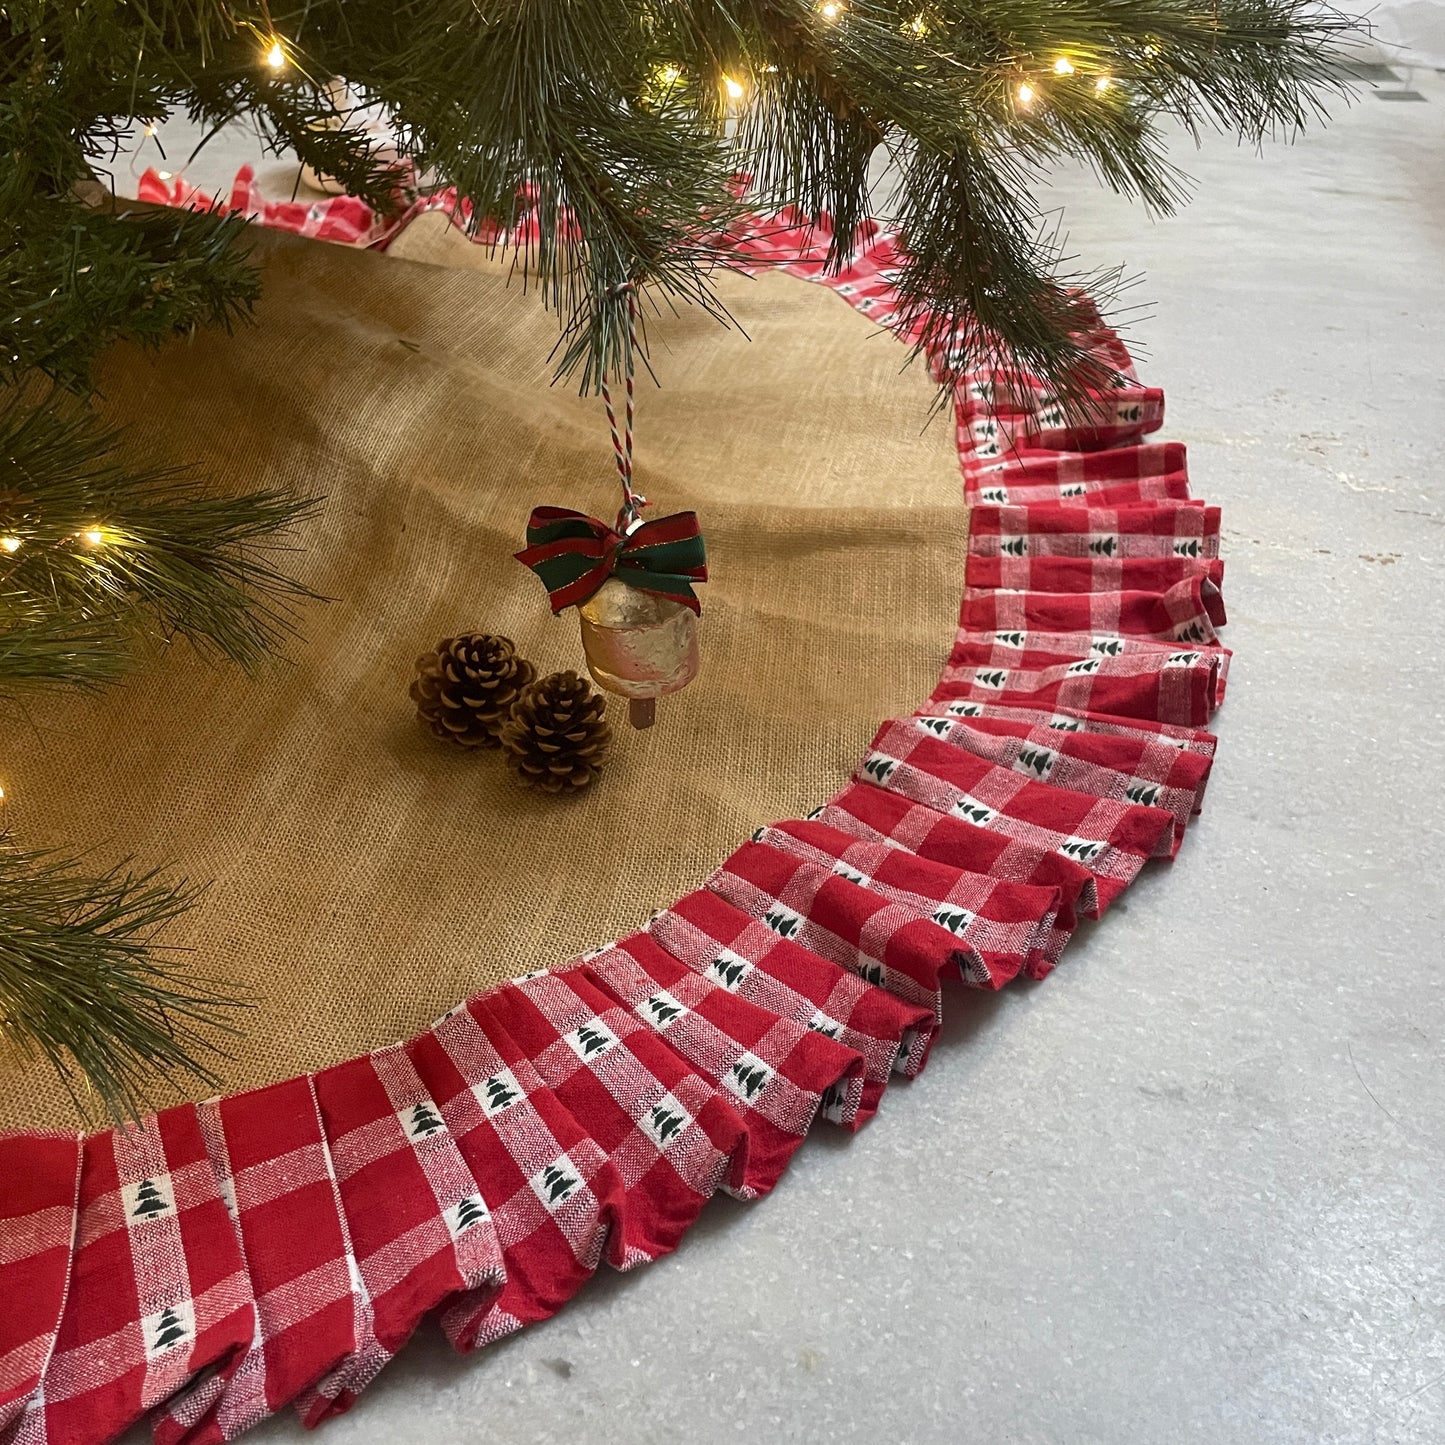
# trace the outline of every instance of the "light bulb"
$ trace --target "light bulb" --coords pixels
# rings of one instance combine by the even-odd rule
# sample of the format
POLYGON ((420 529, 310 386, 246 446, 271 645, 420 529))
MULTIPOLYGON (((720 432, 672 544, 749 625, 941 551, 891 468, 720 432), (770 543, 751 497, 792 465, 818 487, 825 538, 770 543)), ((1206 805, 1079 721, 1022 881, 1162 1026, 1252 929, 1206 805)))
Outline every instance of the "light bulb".
POLYGON ((92 528, 84 530, 80 535, 89 546, 99 546, 104 542, 105 538, 103 531, 99 528, 92 528))
POLYGON ((156 173, 159 179, 166 180, 173 178, 173 173, 167 170, 158 170, 156 173))
POLYGON ((144 135, 147 137, 153 137, 155 134, 155 126, 148 122, 144 127, 144 135))
POLYGON ((741 99, 744 94, 744 86, 733 78, 724 76, 724 85, 727 95, 734 100, 741 99))
POLYGON ((1053 69, 1056 74, 1063 75, 1068 75, 1074 73, 1074 68, 1072 64, 1066 56, 1060 56, 1053 62, 1053 69))
POLYGON ((912 19, 908 27, 915 35, 920 36, 924 35, 927 31, 927 26, 924 17, 920 14, 912 19))
POLYGON ((1095 82, 1095 90, 1101 93, 1107 90, 1112 82, 1108 75, 1100 75, 1095 82))
POLYGON ((658 73, 659 79, 666 85, 672 86, 680 79, 681 73, 680 68, 675 65, 667 65, 662 67, 658 73))
POLYGON ((1018 88, 1017 93, 1017 97, 1020 104, 1024 106, 1030 105, 1036 95, 1033 89, 1028 83, 1021 83, 1018 88))
POLYGON ((831 21, 836 19, 841 11, 841 6, 833 0, 826 0, 826 3, 822 4, 820 8, 820 12, 824 18, 831 21))
POLYGON ((285 52, 279 40, 274 39, 265 57, 265 62, 272 69, 278 71, 284 67, 286 62, 285 52))
POLYGON ((22 544, 21 538, 14 536, 4 536, 0 538, 0 547, 6 552, 12 554, 16 552, 22 544))

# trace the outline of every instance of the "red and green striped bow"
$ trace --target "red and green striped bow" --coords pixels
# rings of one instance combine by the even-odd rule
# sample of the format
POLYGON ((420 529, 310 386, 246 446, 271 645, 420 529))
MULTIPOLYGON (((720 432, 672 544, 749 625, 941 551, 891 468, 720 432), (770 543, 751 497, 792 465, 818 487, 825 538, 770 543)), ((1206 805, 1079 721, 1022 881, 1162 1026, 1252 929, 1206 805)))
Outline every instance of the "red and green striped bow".
POLYGON ((700 615, 700 605, 691 584, 708 580, 705 547, 695 512, 688 511, 649 521, 624 534, 591 516, 567 508, 535 507, 527 527, 527 547, 514 556, 534 571, 546 587, 554 614, 589 599, 611 575, 637 589, 674 599, 700 615))

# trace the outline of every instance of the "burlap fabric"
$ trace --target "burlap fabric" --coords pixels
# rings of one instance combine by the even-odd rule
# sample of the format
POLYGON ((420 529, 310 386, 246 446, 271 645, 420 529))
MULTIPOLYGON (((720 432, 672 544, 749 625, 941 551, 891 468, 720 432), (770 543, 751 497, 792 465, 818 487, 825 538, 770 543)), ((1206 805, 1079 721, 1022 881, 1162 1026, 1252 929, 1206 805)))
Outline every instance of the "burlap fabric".
MULTIPOLYGON (((695 313, 648 322, 661 389, 639 386, 638 483, 661 513, 694 506, 702 517, 714 579, 703 589, 702 674, 688 691, 661 704, 656 728, 635 734, 613 704, 616 744, 599 786, 562 802, 518 789, 495 753, 466 754, 437 743, 416 724, 405 692, 416 654, 459 629, 504 632, 543 670, 582 666, 575 614, 551 618, 540 582, 512 558, 533 504, 571 505, 610 519, 618 490, 600 402, 548 384, 556 322, 498 265, 436 218, 416 223, 391 258, 265 235, 266 290, 256 326, 147 354, 117 351, 104 370, 105 407, 169 457, 199 461, 224 487, 289 486, 327 498, 299 539, 292 569, 332 601, 304 609, 301 639, 256 681, 199 662, 182 646, 124 687, 92 700, 46 700, 7 735, 4 760, 11 823, 28 844, 74 844, 173 864, 214 887, 166 939, 190 952, 195 972, 255 1001, 220 1068, 228 1091, 320 1067, 414 1032, 461 997, 616 936, 695 885, 759 823, 811 809, 845 782, 881 718, 914 706, 934 685, 957 623, 966 521, 950 424, 925 425, 933 387, 900 346, 824 288, 781 276, 724 279, 719 289, 750 340, 695 313)), ((0 1048, 0 1127, 70 1124, 74 1111, 42 1065, 23 1068, 0 1048)))

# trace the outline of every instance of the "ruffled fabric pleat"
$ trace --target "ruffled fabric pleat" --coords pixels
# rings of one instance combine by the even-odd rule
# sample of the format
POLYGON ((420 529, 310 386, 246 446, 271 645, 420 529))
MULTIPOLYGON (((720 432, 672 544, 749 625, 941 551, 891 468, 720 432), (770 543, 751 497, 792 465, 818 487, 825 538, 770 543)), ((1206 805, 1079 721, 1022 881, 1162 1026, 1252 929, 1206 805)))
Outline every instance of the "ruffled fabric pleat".
MULTIPOLYGON (((912 715, 884 721, 851 779, 806 818, 767 822, 693 890, 622 939, 467 1000, 413 1039, 296 1080, 151 1116, 138 1130, 0 1136, 0 1442, 94 1445, 148 1416, 160 1445, 224 1441, 289 1405, 311 1426, 348 1408, 430 1314, 462 1352, 488 1344, 559 1311, 603 1262, 627 1270, 674 1251, 716 1191, 756 1200, 775 1187, 817 1118, 853 1131, 875 1116, 890 1084, 926 1066, 952 985, 994 990, 1051 973, 1083 917, 1099 917, 1151 861, 1174 859, 1203 803, 1216 748, 1208 725, 1228 682, 1218 512, 1190 495, 1185 448, 1145 439, 1163 423, 1163 395, 1139 382, 1123 344, 1096 318, 1080 341, 1121 375, 1081 419, 1023 370, 970 370, 943 344, 929 361, 953 391, 965 495, 973 508, 959 627, 937 689, 912 715)), ((840 275, 823 275, 827 238, 788 214, 737 242, 750 260, 829 285, 884 327, 900 328, 894 239, 872 226, 840 275)), ((371 234, 349 197, 337 233, 371 234)))

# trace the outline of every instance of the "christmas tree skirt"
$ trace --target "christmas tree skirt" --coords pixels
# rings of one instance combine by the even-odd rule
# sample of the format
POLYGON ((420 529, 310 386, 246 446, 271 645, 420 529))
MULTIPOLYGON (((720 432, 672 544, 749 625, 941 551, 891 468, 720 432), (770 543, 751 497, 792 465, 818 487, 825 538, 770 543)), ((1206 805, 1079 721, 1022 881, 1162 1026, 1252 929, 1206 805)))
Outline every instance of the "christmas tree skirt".
MULTIPOLYGON (((432 217, 400 234, 411 263, 269 239, 261 325, 237 338, 112 361, 107 397, 237 484, 289 480, 328 495, 301 565, 333 602, 308 609, 293 661, 250 685, 179 657, 96 704, 44 711, 13 760, 20 795, 102 839, 110 828, 218 882, 186 924, 199 968, 256 993, 219 1099, 172 1105, 136 1128, 83 1134, 45 1078, 9 1067, 5 1122, 56 1129, 0 1135, 0 1170, 24 1183, 1 1200, 0 1440, 91 1445, 147 1415, 161 1445, 226 1440, 289 1405, 310 1425, 348 1408, 429 1313, 462 1351, 553 1315, 602 1263, 625 1271, 670 1252, 718 1189, 751 1200, 771 1190, 814 1121, 855 1130, 876 1112, 890 1080, 926 1066, 948 987, 996 988, 1050 974, 1082 917, 1100 917, 1143 868, 1175 857, 1205 796, 1227 674, 1218 513, 1190 497, 1183 447, 1147 442, 1163 408, 1102 322, 1085 339, 1124 379, 1080 426, 1028 375, 953 371, 954 424, 920 431, 933 384, 875 329, 896 322, 891 238, 872 233, 840 276, 822 277, 825 240, 774 223, 745 240, 755 262, 831 288, 773 275, 727 280, 722 292, 755 345, 690 316, 657 322, 652 339, 666 389, 642 393, 638 484, 664 508, 696 506, 710 540, 701 677, 642 735, 625 732, 593 789, 563 801, 516 791, 495 753, 452 753, 418 729, 401 697, 413 655, 445 632, 500 631, 545 669, 578 663, 572 619, 549 619, 532 578, 510 558, 529 507, 543 501, 606 514, 612 490, 597 407, 545 386, 551 327, 476 247, 432 217)), ((349 200, 338 211, 359 241, 375 229, 349 200)), ((327 207, 311 207, 285 224, 325 228, 327 207)))

